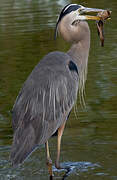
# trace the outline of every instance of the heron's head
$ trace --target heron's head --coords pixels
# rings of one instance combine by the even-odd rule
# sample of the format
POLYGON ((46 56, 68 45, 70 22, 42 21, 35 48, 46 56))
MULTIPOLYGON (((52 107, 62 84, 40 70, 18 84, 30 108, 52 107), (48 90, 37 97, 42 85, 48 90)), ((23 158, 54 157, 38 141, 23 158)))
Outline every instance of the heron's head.
POLYGON ((56 40, 57 32, 59 32, 66 41, 70 42, 79 41, 88 33, 89 33, 89 28, 87 22, 86 24, 86 20, 98 20, 102 19, 98 16, 92 16, 88 14, 91 13, 96 13, 104 11, 105 10, 93 8, 88 8, 81 5, 75 4, 67 4, 62 10, 58 18, 57 24, 56 25, 55 34, 55 38, 56 40))

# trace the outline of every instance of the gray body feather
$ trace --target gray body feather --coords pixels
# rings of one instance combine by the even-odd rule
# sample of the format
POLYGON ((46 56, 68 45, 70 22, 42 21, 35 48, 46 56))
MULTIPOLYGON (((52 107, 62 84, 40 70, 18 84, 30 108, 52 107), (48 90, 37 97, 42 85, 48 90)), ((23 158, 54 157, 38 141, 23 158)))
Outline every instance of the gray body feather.
POLYGON ((76 70, 77 66, 73 63, 69 64, 74 60, 66 53, 58 52, 52 52, 45 56, 37 65, 27 79, 22 88, 17 98, 13 108, 12 124, 14 132, 13 143, 10 157, 11 161, 14 166, 19 164, 23 162, 28 155, 39 145, 44 144, 57 130, 65 121, 75 102, 77 97, 78 85, 78 74, 76 70))

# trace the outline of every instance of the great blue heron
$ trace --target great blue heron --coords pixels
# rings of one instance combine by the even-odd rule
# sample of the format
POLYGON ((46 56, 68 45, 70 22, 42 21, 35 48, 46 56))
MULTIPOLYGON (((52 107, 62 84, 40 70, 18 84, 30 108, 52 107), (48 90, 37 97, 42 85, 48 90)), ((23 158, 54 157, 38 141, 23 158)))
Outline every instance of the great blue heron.
POLYGON ((55 164, 56 168, 61 168, 59 163, 61 139, 66 122, 70 112, 77 99, 77 94, 78 90, 82 93, 84 88, 87 72, 87 67, 88 57, 90 45, 90 32, 88 24, 85 20, 91 19, 92 20, 100 20, 100 17, 96 16, 82 15, 85 13, 95 12, 99 12, 103 11, 102 9, 88 8, 75 4, 70 4, 65 6, 61 12, 56 25, 55 37, 58 31, 66 42, 70 42, 72 45, 67 53, 56 51, 50 53, 43 58, 37 65, 27 79, 19 93, 19 94, 13 107, 12 121, 12 125, 14 132, 13 142, 11 152, 10 159, 14 167, 21 164, 32 151, 37 147, 42 144, 46 144, 47 158, 48 169, 51 177, 52 175, 52 162, 49 153, 49 149, 48 142, 49 138, 53 136, 57 132, 58 137, 57 152, 57 156, 55 164))

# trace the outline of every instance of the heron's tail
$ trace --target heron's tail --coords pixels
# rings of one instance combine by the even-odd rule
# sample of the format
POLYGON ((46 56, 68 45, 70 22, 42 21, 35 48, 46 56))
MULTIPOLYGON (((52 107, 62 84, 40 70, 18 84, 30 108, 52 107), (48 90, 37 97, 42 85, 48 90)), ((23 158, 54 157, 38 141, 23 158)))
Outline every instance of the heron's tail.
POLYGON ((23 162, 31 153, 33 151, 34 151, 37 146, 35 143, 35 134, 32 126, 31 125, 29 126, 25 129, 20 128, 16 129, 15 133, 14 134, 13 142, 11 151, 10 158, 11 161, 13 166, 17 166, 23 162))

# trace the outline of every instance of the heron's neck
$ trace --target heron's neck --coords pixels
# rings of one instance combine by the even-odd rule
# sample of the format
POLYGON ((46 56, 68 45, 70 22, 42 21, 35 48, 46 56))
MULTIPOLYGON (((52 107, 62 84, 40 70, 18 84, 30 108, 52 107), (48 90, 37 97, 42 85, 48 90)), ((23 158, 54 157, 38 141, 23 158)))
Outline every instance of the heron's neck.
POLYGON ((82 97, 80 98, 84 100, 83 96, 83 92, 85 88, 85 82, 87 78, 87 71, 88 59, 90 44, 90 33, 89 36, 85 37, 87 38, 77 43, 73 44, 67 53, 70 55, 68 56, 71 56, 73 61, 77 64, 78 68, 79 76, 79 91, 82 97))
POLYGON ((70 55, 68 56, 71 56, 74 62, 78 65, 78 69, 80 70, 81 68, 81 70, 85 68, 86 68, 88 62, 88 58, 90 45, 90 35, 89 37, 85 37, 87 38, 83 40, 78 42, 79 43, 76 43, 72 44, 72 45, 68 52, 66 52, 70 55))

